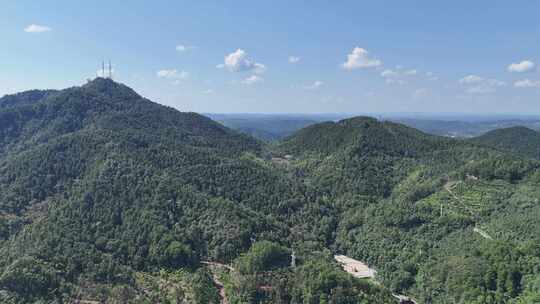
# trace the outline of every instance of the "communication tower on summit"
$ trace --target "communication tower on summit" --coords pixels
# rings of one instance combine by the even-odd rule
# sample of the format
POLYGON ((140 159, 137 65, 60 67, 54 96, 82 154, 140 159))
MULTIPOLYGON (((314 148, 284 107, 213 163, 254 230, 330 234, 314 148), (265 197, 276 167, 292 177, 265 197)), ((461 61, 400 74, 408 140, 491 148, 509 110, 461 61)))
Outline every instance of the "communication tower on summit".
POLYGON ((97 74, 97 77, 99 77, 111 79, 113 78, 113 73, 112 64, 110 60, 109 60, 107 69, 106 71, 105 61, 102 61, 101 70, 101 74, 98 70, 97 74))

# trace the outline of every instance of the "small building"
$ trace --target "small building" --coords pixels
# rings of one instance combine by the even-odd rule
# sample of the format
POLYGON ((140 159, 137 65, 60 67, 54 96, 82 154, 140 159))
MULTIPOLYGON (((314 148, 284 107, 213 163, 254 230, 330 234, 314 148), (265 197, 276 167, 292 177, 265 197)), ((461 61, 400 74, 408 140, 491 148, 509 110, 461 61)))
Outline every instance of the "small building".
POLYGON ((369 278, 374 279, 376 275, 376 270, 372 269, 366 264, 362 262, 343 255, 335 255, 334 258, 342 267, 345 271, 357 278, 369 278))

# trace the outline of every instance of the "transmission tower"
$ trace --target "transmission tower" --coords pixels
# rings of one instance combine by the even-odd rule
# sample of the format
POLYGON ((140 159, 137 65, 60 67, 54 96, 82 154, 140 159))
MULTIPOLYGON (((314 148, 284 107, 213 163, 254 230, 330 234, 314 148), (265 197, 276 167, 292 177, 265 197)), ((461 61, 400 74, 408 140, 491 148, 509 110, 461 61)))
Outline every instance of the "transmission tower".
POLYGON ((111 79, 113 78, 112 75, 112 65, 110 59, 109 61, 109 65, 108 67, 109 77, 107 78, 111 79))

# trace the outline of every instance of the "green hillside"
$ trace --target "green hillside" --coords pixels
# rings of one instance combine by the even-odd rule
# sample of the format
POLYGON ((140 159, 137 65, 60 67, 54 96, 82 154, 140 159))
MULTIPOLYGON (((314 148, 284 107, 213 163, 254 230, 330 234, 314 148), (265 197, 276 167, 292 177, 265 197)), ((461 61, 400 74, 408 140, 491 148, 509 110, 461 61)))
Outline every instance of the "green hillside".
POLYGON ((108 79, 99 78, 82 86, 59 91, 33 91, 0 98, 0 302, 5 303, 72 303, 78 300, 108 303, 218 303, 226 298, 229 303, 397 303, 392 293, 410 295, 420 303, 526 303, 537 296, 540 282, 539 161, 476 143, 433 136, 399 124, 363 117, 308 126, 276 145, 266 144, 231 130, 199 114, 181 112, 146 100, 127 87, 108 79), (377 270, 376 281, 355 278, 343 271, 332 257, 338 252, 363 261, 377 270))
POLYGON ((486 133, 485 134, 472 139, 470 141, 480 145, 494 148, 499 150, 511 152, 526 157, 540 159, 540 133, 534 130, 524 127, 512 127, 510 128, 497 129, 486 133))
POLYGON ((278 148, 281 154, 294 154, 293 166, 308 185, 325 192, 330 199, 336 213, 331 248, 375 266, 384 284, 401 293, 412 295, 422 303, 508 303, 517 299, 523 291, 538 285, 539 238, 540 224, 535 219, 540 215, 538 161, 524 159, 489 148, 483 148, 465 141, 427 135, 402 125, 365 118, 355 118, 334 123, 326 123, 310 126, 284 141, 278 148))
MULTIPOLYGON (((209 271, 200 260, 230 263, 249 249, 254 241, 274 241, 287 247, 304 240, 289 233, 290 225, 301 217, 311 216, 315 222, 321 217, 307 202, 315 200, 315 194, 290 175, 275 168, 266 159, 265 148, 256 140, 238 133, 195 113, 184 113, 148 101, 127 87, 107 79, 99 78, 83 86, 63 90, 50 95, 35 92, 19 94, 20 103, 12 96, 4 97, 0 104, 9 104, 0 113, 0 303, 13 303, 93 301, 111 303, 165 303, 217 303, 219 298, 209 271), (286 214, 290 207, 298 210, 296 215, 286 214)), ((354 284, 324 252, 323 241, 316 239, 311 246, 317 250, 298 254, 299 258, 312 261, 299 271, 281 266, 275 280, 291 282, 285 286, 276 286, 274 292, 259 294, 257 285, 236 290, 230 297, 257 299, 291 298, 340 297, 346 299, 361 299, 385 292, 377 301, 387 303, 391 296, 380 288, 354 284), (329 273, 339 273, 339 278, 325 278, 326 290, 304 289, 304 285, 318 282, 295 281, 294 277, 314 268, 323 266, 329 273), (347 294, 330 296, 336 288, 347 294)), ((307 225, 303 237, 320 235, 307 225)))

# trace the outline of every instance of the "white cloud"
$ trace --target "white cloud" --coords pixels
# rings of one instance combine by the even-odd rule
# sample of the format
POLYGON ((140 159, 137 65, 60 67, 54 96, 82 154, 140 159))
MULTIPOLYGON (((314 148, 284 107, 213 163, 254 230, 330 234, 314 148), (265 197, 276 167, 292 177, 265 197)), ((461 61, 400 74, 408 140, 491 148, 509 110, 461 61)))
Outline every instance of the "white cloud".
POLYGON ((466 92, 470 94, 485 94, 492 93, 496 91, 495 88, 489 86, 481 85, 482 86, 477 86, 471 87, 466 89, 466 92))
POLYGON ((298 63, 299 62, 301 58, 296 56, 289 56, 288 60, 290 64, 291 63, 294 64, 294 63, 298 63))
POLYGON ((208 89, 204 91, 203 90, 203 94, 212 94, 214 91, 212 89, 208 89))
POLYGON ((484 94, 491 93, 495 92, 497 87, 507 86, 505 82, 495 79, 488 79, 475 75, 469 75, 460 79, 459 82, 463 85, 467 86, 466 92, 472 94, 484 94))
POLYGON ((247 57, 247 53, 241 49, 237 49, 236 51, 224 57, 224 63, 217 65, 217 68, 225 68, 232 72, 252 71, 259 74, 263 73, 266 69, 266 65, 253 61, 247 57))
POLYGON ((304 86, 304 89, 310 90, 314 90, 318 89, 325 84, 324 83, 324 82, 318 80, 313 83, 309 85, 304 86))
POLYGON ((176 46, 176 51, 180 52, 184 52, 189 51, 195 49, 195 46, 185 45, 184 45, 181 44, 176 46))
POLYGON ((527 60, 525 60, 518 63, 513 63, 509 65, 507 69, 508 69, 509 72, 514 72, 519 73, 533 71, 535 68, 535 63, 531 61, 527 60))
POLYGON ((52 31, 52 28, 51 28, 47 26, 39 25, 35 24, 31 24, 24 29, 25 32, 30 33, 40 33, 52 31))
POLYGON ((459 82, 462 84, 470 84, 479 83, 485 80, 481 77, 476 75, 469 75, 460 79, 459 82))
POLYGON ((409 70, 404 72, 404 75, 415 75, 417 74, 417 70, 413 69, 414 70, 409 70))
POLYGON ((256 83, 263 82, 264 80, 263 78, 257 75, 252 75, 248 77, 241 81, 241 83, 247 85, 251 85, 256 83))
POLYGON ((403 85, 407 83, 408 82, 404 79, 408 76, 416 75, 417 71, 416 70, 412 70, 402 71, 402 67, 396 67, 396 70, 387 69, 380 73, 381 77, 385 78, 385 82, 388 84, 394 84, 403 85))
POLYGON ((160 70, 156 73, 159 78, 174 78, 177 74, 177 70, 160 70))
POLYGON ((514 83, 514 87, 519 88, 540 88, 540 80, 536 80, 525 79, 517 81, 514 83))
POLYGON ((397 77, 399 76, 398 72, 392 71, 394 70, 387 69, 382 72, 381 71, 381 76, 384 78, 388 78, 397 77))
POLYGON ((351 53, 347 55, 347 61, 341 65, 345 70, 351 70, 365 68, 378 67, 382 65, 382 61, 375 58, 371 58, 368 51, 364 49, 359 47, 355 47, 351 53))
POLYGON ((156 72, 157 77, 167 79, 174 80, 173 84, 177 85, 181 83, 181 80, 185 79, 189 77, 189 73, 185 71, 179 71, 175 69, 164 69, 156 72))

